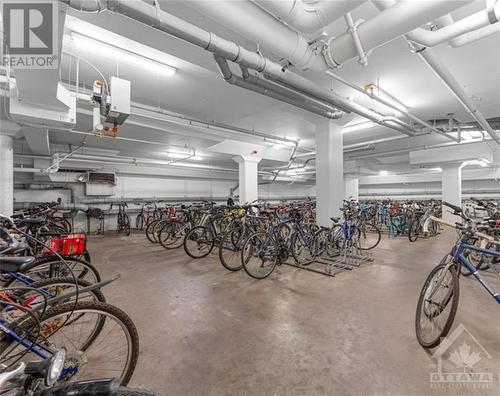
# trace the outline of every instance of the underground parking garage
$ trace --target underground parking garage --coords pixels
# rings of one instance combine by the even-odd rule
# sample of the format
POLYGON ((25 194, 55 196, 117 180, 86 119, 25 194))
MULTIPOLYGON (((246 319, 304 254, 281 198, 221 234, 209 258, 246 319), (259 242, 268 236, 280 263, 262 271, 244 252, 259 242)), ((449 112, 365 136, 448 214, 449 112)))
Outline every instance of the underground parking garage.
POLYGON ((403 0, 25 0, 0 1, 2 32, 0 79, 0 393, 28 395, 497 395, 500 391, 500 345, 498 339, 500 288, 500 3, 496 0, 407 1, 403 0))

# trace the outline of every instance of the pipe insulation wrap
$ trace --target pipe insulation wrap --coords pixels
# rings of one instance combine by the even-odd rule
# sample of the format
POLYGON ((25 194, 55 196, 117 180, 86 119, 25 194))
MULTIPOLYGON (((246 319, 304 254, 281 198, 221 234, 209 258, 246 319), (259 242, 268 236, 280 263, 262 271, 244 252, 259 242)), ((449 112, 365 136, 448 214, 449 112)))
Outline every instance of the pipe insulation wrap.
MULTIPOLYGON (((471 2, 471 0, 424 1, 406 0, 402 0, 387 8, 372 18, 360 24, 357 29, 357 33, 365 51, 368 52, 393 40, 413 30, 426 23, 463 6, 471 2)), ((329 57, 333 59, 339 65, 356 57, 357 52, 350 33, 346 32, 337 38, 331 40, 331 47, 327 50, 330 52, 329 57)), ((376 1, 376 5, 384 2, 376 1)), ((390 3, 385 2, 385 6, 390 3)))

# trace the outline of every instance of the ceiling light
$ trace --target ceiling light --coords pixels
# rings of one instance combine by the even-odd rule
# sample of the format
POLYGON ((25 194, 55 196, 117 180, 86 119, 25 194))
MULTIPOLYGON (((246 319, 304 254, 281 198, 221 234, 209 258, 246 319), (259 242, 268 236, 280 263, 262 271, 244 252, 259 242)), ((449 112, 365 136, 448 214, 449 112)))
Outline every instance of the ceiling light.
POLYGON ((380 176, 384 176, 388 175, 388 171, 386 170, 381 170, 379 173, 380 176))
POLYGON ((78 33, 72 32, 71 35, 71 40, 78 49, 91 52, 93 54, 123 62, 142 70, 149 72, 161 74, 168 77, 172 77, 176 72, 176 68, 148 57, 141 53, 132 51, 128 49, 109 44, 99 40, 82 35, 78 33))
POLYGON ((378 124, 371 121, 366 121, 360 123, 344 126, 343 130, 342 131, 343 133, 347 133, 361 130, 368 129, 373 127, 378 124))
POLYGON ((374 84, 365 85, 364 90, 371 95, 376 97, 387 103, 392 110, 394 111, 393 107, 403 113, 407 113, 408 111, 407 107, 389 93, 383 90, 378 86, 374 84))
POLYGON ((198 161, 203 160, 203 157, 197 155, 191 156, 194 154, 190 153, 186 153, 172 152, 169 151, 165 153, 169 157, 173 159, 187 159, 194 160, 198 161))

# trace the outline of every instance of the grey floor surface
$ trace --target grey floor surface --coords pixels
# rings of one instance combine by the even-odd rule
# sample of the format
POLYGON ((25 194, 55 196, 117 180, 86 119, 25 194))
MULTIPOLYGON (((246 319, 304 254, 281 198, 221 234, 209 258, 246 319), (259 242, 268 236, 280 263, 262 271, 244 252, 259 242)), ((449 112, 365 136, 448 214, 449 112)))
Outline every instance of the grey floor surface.
MULTIPOLYGON (((125 310, 136 323, 140 337, 140 358, 130 386, 151 388, 170 395, 500 395, 500 317, 497 304, 476 281, 461 277, 460 305, 452 331, 462 323, 470 333, 462 333, 443 356, 445 370, 461 373, 465 370, 451 365, 449 358, 454 351, 476 373, 487 373, 494 382, 472 383, 457 382, 431 383, 431 375, 437 371, 437 359, 417 344, 414 327, 415 308, 422 285, 430 270, 451 247, 453 233, 411 244, 404 238, 390 240, 384 235, 381 245, 374 251, 374 262, 338 275, 333 278, 285 266, 279 267, 269 278, 259 281, 250 278, 243 272, 230 273, 222 267, 216 255, 200 260, 192 260, 181 249, 169 251, 148 242, 141 233, 119 238, 111 232, 105 237, 90 237, 89 248, 94 262, 104 276, 120 273, 122 278, 104 289, 109 301, 125 310), (458 348, 463 344, 471 346, 470 350, 458 348), (484 348, 477 347, 470 335, 484 348)), ((500 281, 490 276, 494 285, 500 288, 500 281)))

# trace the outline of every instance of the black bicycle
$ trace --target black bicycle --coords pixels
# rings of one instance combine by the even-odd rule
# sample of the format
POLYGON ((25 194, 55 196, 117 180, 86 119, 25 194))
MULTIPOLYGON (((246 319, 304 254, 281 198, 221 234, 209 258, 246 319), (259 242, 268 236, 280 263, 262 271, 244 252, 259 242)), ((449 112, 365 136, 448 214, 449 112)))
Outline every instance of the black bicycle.
POLYGON ((112 210, 113 206, 118 206, 117 221, 117 229, 118 233, 123 234, 127 236, 129 236, 131 231, 130 226, 130 219, 128 215, 125 211, 125 210, 128 206, 126 202, 120 202, 116 203, 112 203, 110 206, 110 210, 112 210))

